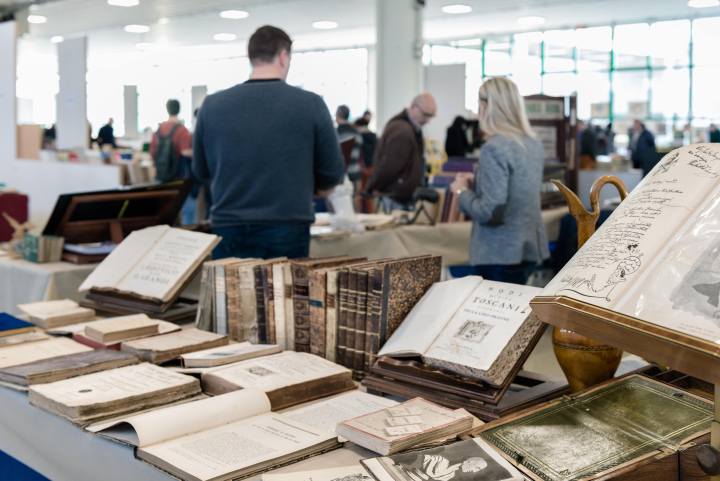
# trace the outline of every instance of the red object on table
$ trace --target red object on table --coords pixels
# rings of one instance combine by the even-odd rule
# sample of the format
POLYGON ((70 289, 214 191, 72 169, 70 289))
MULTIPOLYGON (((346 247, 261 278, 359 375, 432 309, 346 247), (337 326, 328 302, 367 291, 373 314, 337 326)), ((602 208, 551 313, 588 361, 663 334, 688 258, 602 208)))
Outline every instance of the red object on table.
POLYGON ((1 213, 6 213, 21 224, 27 222, 28 218, 28 196, 23 194, 15 193, 0 193, 0 242, 6 242, 12 239, 14 230, 1 213))

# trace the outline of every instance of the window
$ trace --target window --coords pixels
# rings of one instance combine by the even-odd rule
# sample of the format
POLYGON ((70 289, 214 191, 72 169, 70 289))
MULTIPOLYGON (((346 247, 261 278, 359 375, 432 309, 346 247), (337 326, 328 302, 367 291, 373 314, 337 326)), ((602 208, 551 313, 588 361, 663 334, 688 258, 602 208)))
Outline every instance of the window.
POLYGON ((591 28, 578 29, 576 33, 577 57, 577 67, 578 71, 591 71, 606 70, 610 68, 610 54, 612 47, 612 31, 611 27, 595 27, 591 28))
POLYGON ((511 37, 506 37, 487 41, 485 45, 485 76, 505 76, 512 74, 512 54, 511 56, 512 46, 511 37))
POLYGON ((649 54, 649 45, 648 40, 650 28, 648 24, 643 23, 639 24, 621 25, 615 28, 613 43, 614 57, 614 64, 615 68, 629 68, 636 67, 645 68, 647 65, 647 58, 649 54))
POLYGON ((685 68, 679 68, 677 69, 666 69, 653 71, 651 81, 651 102, 652 116, 665 119, 670 119, 679 118, 686 119, 689 115, 689 103, 690 81, 689 69, 685 68))
POLYGON ((648 107, 649 95, 649 76, 647 71, 616 71, 613 75, 613 89, 614 93, 613 104, 613 112, 615 116, 643 119, 649 115, 648 107))
POLYGON ((720 57, 718 54, 717 48, 720 43, 720 17, 716 18, 711 18, 696 20, 693 23, 693 61, 696 66, 711 66, 720 65, 720 57))
POLYGON ((680 20, 654 23, 650 26, 648 47, 651 58, 651 65, 654 67, 676 67, 689 65, 690 24, 690 20, 680 20))
POLYGON ((544 70, 547 72, 571 72, 575 70, 575 47, 576 43, 574 30, 553 30, 544 33, 544 70))
POLYGON ((516 83, 520 91, 521 95, 531 95, 541 93, 541 56, 542 34, 536 32, 515 35, 512 54, 512 78, 516 83))

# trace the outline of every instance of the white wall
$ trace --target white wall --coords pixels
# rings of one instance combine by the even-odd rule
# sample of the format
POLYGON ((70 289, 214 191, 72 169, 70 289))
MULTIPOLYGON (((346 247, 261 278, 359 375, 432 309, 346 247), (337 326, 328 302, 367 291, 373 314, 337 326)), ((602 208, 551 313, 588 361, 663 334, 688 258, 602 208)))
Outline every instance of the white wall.
POLYGON ((16 27, 14 22, 0 23, 0 165, 15 158, 16 154, 16 83, 16 27))
POLYGON ((443 147, 446 135, 446 130, 457 115, 465 115, 465 86, 466 68, 465 64, 452 64, 450 65, 431 65, 424 68, 424 89, 429 92, 435 97, 438 107, 436 116, 423 129, 425 138, 437 140, 443 147))

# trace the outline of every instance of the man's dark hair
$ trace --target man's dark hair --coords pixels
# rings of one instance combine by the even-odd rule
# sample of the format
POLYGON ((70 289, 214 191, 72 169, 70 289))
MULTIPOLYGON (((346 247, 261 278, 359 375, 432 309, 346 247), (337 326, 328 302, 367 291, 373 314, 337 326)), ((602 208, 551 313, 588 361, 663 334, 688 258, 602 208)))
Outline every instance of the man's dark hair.
POLYGON ((179 114, 180 110, 180 103, 178 100, 174 99, 170 99, 166 102, 166 106, 167 112, 170 116, 176 116, 179 114))
POLYGON ((271 63, 276 56, 283 50, 291 52, 292 41, 286 32, 276 27, 267 25, 257 29, 250 38, 248 44, 248 56, 252 64, 263 63, 271 63))
POLYGON ((344 120, 349 120, 350 116, 350 110, 348 106, 346 105, 341 105, 337 107, 336 113, 336 117, 337 117, 344 120))

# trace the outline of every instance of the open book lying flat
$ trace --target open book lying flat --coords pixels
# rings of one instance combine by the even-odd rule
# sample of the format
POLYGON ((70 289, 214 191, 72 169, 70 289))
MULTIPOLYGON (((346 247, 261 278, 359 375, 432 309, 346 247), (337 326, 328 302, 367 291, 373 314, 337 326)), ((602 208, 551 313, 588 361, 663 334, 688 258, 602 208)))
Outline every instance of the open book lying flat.
POLYGON ((484 280, 476 275, 434 284, 408 315, 405 320, 380 351, 380 356, 403 357, 422 357, 425 364, 497 386, 507 383, 519 368, 520 363, 527 351, 532 349, 542 333, 543 323, 528 317, 530 310, 529 301, 542 290, 534 287, 484 280))
POLYGON ((117 420, 111 425, 97 425, 88 429, 102 436, 137 446, 136 456, 182 479, 202 481, 216 481, 242 478, 315 454, 339 447, 336 436, 329 431, 313 427, 285 414, 272 413, 269 398, 262 392, 248 389, 192 402, 159 409, 117 420))
POLYGON ((220 240, 218 236, 174 228, 164 225, 160 225, 139 230, 132 232, 90 275, 80 287, 81 292, 90 290, 130 296, 160 303, 170 303, 179 293, 220 240))

